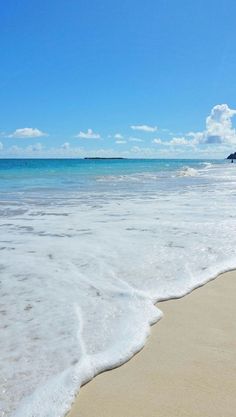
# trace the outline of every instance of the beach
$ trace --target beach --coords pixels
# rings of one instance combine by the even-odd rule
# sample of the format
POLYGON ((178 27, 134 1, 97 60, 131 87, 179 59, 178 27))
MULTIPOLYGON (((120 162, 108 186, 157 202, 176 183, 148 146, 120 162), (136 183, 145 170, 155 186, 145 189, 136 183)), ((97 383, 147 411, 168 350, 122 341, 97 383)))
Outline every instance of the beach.
MULTIPOLYGON (((217 370, 214 360, 220 365, 219 376, 231 374, 224 362, 218 359, 217 337, 222 334, 222 339, 228 347, 227 337, 231 337, 233 313, 230 309, 231 288, 227 296, 226 279, 221 278, 185 297, 181 298, 223 272, 235 269, 236 226, 235 203, 236 173, 233 166, 224 162, 165 160, 27 160, 1 161, 0 198, 1 258, 1 329, 5 333, 0 348, 0 417, 63 417, 69 410, 81 387, 97 375, 101 374, 83 389, 79 399, 80 408, 86 391, 98 385, 99 393, 90 393, 80 414, 85 416, 98 415, 89 407, 101 400, 101 416, 106 415, 104 407, 114 405, 115 410, 107 410, 109 416, 128 416, 127 408, 137 416, 156 414, 160 408, 162 415, 176 415, 170 407, 170 399, 184 402, 191 399, 189 391, 192 386, 193 401, 205 404, 203 400, 195 401, 201 382, 208 396, 215 405, 215 397, 222 403, 220 396, 223 388, 228 395, 234 382, 221 380, 217 390, 209 391, 212 381, 218 381, 209 370, 217 370), (221 296, 212 297, 210 289, 222 284, 221 296), (199 357, 186 361, 193 349, 197 349, 199 357), (131 365, 136 372, 129 377, 125 372, 131 365), (101 373, 129 362, 115 372, 101 373), (109 389, 103 387, 103 378, 108 379, 109 389), (213 327, 222 322, 223 330, 213 327), (157 325, 151 328, 162 316, 163 311, 164 317, 157 325), (121 399, 122 389, 128 397, 121 399), (135 407, 126 407, 134 400, 135 407), (125 376, 116 379, 117 372, 125 376), (208 368, 207 377, 201 372, 208 368), (137 362, 143 358, 143 364, 139 366, 137 362), (146 410, 153 403, 154 410, 146 410), (144 355, 154 359, 149 362, 144 355), (112 385, 115 393, 109 393, 112 385), (155 352, 149 356, 150 348, 155 352), (224 320, 224 313, 230 317, 224 320)), ((173 403, 173 409, 179 410, 182 417, 184 412, 180 405, 173 403)), ((232 371, 233 361, 232 357, 227 363, 232 371)))
POLYGON ((236 416, 236 332, 235 328, 236 258, 236 92, 235 74, 236 1, 217 2, 163 1, 138 2, 133 0, 121 1, 13 1, 1 2, 1 33, 0 102, 2 99, 0 133, 0 417, 225 417, 236 416))
POLYGON ((175 417, 179 416, 204 417, 234 417, 236 407, 236 380, 235 376, 236 368, 235 354, 236 342, 236 324, 234 319, 236 311, 235 301, 236 287, 236 271, 221 274, 218 278, 195 290, 190 294, 180 299, 158 303, 158 307, 163 311, 164 317, 155 325, 151 329, 151 334, 144 348, 128 362, 120 367, 99 375, 81 389, 80 393, 67 417, 175 417))

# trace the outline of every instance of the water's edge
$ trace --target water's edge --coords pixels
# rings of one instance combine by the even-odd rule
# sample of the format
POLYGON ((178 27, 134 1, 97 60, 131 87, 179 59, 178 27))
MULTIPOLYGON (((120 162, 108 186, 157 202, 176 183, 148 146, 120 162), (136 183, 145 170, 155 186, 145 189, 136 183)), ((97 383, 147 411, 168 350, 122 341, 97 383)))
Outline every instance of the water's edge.
MULTIPOLYGON (((143 349, 148 339, 151 335, 151 327, 159 322, 164 315, 159 307, 159 303, 183 298, 199 288, 220 277, 225 273, 236 270, 236 262, 227 268, 222 268, 212 276, 200 282, 196 285, 179 295, 155 300, 151 300, 156 311, 156 316, 154 320, 148 322, 139 344, 131 346, 128 352, 123 352, 123 356, 112 362, 110 362, 105 358, 103 363, 98 363, 91 361, 91 358, 87 357, 85 353, 81 358, 80 371, 75 371, 76 375, 68 375, 68 370, 63 377, 67 379, 67 385, 68 383, 68 378, 72 380, 72 385, 79 383, 80 385, 69 393, 67 390, 65 398, 59 387, 58 398, 58 415, 62 415, 62 404, 66 405, 63 412, 63 416, 66 417, 70 412, 74 404, 75 398, 79 396, 80 389, 87 384, 93 379, 100 374, 117 368, 125 364, 143 349), (79 373, 81 377, 77 377, 79 373), (68 402, 68 397, 71 400, 68 402)), ((25 402, 22 402, 22 407, 13 416, 20 417, 24 414, 27 417, 31 417, 37 415, 51 417, 50 411, 42 414, 35 414, 37 411, 37 407, 34 413, 32 413, 32 399, 35 405, 35 398, 27 398, 25 402), (29 400, 31 402, 27 404, 29 400)), ((58 376, 55 376, 48 385, 48 387, 55 384, 54 388, 57 388, 58 384, 58 376)), ((37 393, 40 397, 40 406, 43 399, 45 393, 44 391, 44 387, 42 387, 42 391, 37 389, 37 393)), ((54 409, 53 417, 55 415, 56 409, 54 409)), ((53 394, 56 395, 57 389, 56 389, 53 394)))
POLYGON ((150 333, 152 325, 162 318, 161 302, 181 298, 225 272, 236 269, 235 250, 236 236, 233 232, 236 226, 235 206, 236 202, 236 174, 234 166, 225 163, 191 162, 185 167, 181 161, 155 161, 127 162, 123 165, 91 165, 88 174, 83 164, 78 166, 67 162, 35 162, 29 166, 21 162, 18 167, 11 161, 12 166, 7 165, 0 176, 0 248, 1 252, 0 273, 1 306, 0 313, 3 319, 1 326, 4 332, 0 361, 2 372, 0 379, 0 417, 59 417, 68 413, 80 387, 102 372, 118 367, 130 359, 143 348, 150 333))
MULTIPOLYGON (((125 358, 122 362, 111 364, 111 366, 107 368, 101 369, 101 371, 96 374, 90 379, 82 383, 78 390, 75 394, 74 399, 78 396, 81 388, 86 385, 91 381, 97 376, 105 372, 111 371, 123 365, 132 359, 136 355, 142 351, 145 346, 147 341, 151 335, 151 330, 152 326, 156 325, 164 316, 163 312, 161 310, 158 305, 158 304, 163 302, 181 299, 187 296, 196 290, 217 279, 224 279, 221 276, 228 272, 236 271, 236 263, 235 266, 228 269, 224 269, 214 276, 209 278, 204 282, 197 285, 184 294, 176 297, 166 298, 161 299, 154 302, 154 304, 158 311, 159 316, 155 322, 149 323, 149 328, 144 341, 142 345, 137 348, 130 357, 125 358)), ((64 415, 66 417, 70 412, 75 402, 73 401, 69 410, 66 411, 64 415)))

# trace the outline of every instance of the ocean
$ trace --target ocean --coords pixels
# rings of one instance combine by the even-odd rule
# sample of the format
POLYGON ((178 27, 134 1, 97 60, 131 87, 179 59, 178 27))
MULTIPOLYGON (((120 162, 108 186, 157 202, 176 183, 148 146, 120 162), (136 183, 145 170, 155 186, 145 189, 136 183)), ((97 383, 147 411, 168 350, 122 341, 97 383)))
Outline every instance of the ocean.
POLYGON ((150 326, 161 318, 161 304, 154 306, 158 301, 181 297, 225 271, 236 267, 235 249, 236 245, 236 166, 228 161, 175 160, 76 160, 5 159, 0 161, 0 367, 0 417, 61 417, 65 415, 81 385, 103 371, 124 363, 143 346, 150 332, 150 326))

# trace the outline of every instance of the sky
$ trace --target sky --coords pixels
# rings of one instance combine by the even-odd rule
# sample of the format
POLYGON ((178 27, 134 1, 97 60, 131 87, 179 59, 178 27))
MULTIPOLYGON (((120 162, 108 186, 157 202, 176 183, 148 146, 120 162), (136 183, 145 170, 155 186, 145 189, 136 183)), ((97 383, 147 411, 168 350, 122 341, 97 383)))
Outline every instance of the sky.
POLYGON ((0 157, 50 157, 119 156, 141 158, 223 158, 236 149, 236 4, 235 0, 146 0, 125 0, 121 2, 109 0, 9 0, 1 3, 0 26, 0 157))

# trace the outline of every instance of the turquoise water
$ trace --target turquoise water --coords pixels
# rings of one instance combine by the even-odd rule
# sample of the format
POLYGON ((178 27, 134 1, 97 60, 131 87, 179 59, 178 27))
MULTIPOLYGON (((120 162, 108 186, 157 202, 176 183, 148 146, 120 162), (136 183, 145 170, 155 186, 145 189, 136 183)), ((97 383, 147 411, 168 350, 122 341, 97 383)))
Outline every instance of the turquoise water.
POLYGON ((152 324, 162 316, 156 305, 159 300, 180 297, 224 271, 235 267, 236 228, 236 165, 227 161, 183 160, 0 160, 0 328, 1 332, 0 355, 0 417, 63 417, 69 409, 80 386, 104 370, 120 365, 130 358, 144 345, 152 324))
MULTIPOLYGON (((155 179, 163 177, 167 180, 171 178, 170 174, 187 167, 197 169, 205 163, 214 163, 214 161, 200 160, 187 160, 173 159, 169 160, 163 159, 135 159, 113 160, 93 160, 71 159, 2 159, 0 162, 0 192, 27 191, 34 191, 38 188, 40 191, 45 190, 60 189, 64 192, 74 190, 79 191, 94 190, 94 191, 114 188, 114 178, 116 181, 115 188, 127 188, 127 181, 129 184, 129 188, 133 189, 137 188, 137 182, 139 187, 149 184, 155 179), (124 186, 124 178, 126 181, 124 186), (152 177, 147 174, 152 174, 152 177)), ((217 163, 222 163, 225 161, 217 161, 217 163)))

